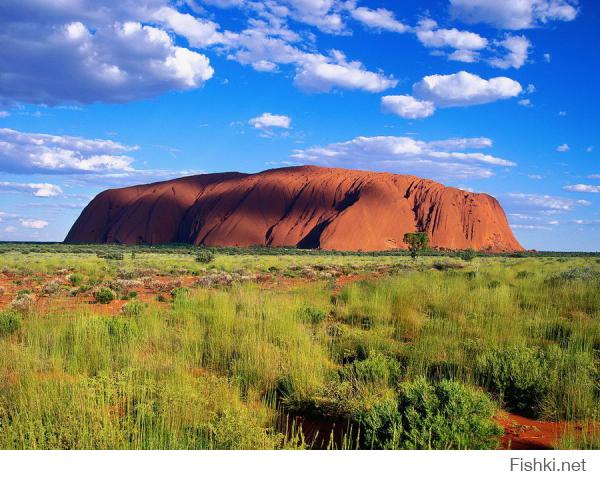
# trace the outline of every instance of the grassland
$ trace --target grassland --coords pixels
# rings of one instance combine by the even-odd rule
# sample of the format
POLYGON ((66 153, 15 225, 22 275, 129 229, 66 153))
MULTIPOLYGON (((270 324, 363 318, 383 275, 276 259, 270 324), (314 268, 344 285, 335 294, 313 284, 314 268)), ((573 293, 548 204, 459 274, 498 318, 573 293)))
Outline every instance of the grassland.
POLYGON ((549 256, 511 257, 438 255, 412 259, 406 255, 326 254, 321 252, 217 250, 214 258, 198 258, 198 251, 185 246, 159 249, 89 246, 0 245, 0 448, 137 449, 408 448, 498 448, 503 434, 502 417, 512 414, 555 424, 561 433, 553 446, 565 448, 600 448, 600 264, 596 256, 549 256))

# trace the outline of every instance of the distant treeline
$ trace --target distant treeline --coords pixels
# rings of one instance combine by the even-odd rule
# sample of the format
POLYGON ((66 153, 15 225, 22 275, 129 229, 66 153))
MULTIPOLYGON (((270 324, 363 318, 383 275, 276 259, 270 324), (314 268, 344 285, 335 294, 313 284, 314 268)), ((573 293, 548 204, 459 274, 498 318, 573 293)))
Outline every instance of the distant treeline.
MULTIPOLYGON (((228 255, 283 255, 324 256, 366 256, 370 257, 391 256, 409 256, 410 252, 406 250, 396 250, 369 252, 359 251, 341 251, 310 249, 303 249, 291 247, 267 247, 263 246, 247 247, 214 247, 196 246, 188 244, 132 245, 110 244, 68 244, 56 242, 0 242, 0 254, 11 253, 27 254, 32 253, 58 253, 81 254, 95 254, 102 257, 111 258, 114 254, 137 253, 186 254, 194 255, 201 251, 209 250, 215 254, 228 255)), ((428 249, 421 252, 421 256, 464 256, 466 252, 473 256, 521 258, 534 257, 600 257, 600 252, 567 252, 531 251, 508 253, 494 253, 471 251, 453 251, 434 249, 428 249)))

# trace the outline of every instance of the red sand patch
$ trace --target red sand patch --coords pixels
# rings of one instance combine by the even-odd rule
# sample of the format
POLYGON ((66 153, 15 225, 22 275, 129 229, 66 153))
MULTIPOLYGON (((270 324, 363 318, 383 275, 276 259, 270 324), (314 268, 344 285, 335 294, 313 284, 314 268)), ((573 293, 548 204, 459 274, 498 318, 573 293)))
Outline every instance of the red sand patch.
POLYGON ((536 449, 543 450, 556 448, 561 438, 567 433, 577 435, 583 431, 584 426, 576 422, 557 422, 533 420, 519 415, 504 412, 496 418, 499 423, 505 430, 505 434, 502 438, 502 449, 519 450, 531 450, 536 449))

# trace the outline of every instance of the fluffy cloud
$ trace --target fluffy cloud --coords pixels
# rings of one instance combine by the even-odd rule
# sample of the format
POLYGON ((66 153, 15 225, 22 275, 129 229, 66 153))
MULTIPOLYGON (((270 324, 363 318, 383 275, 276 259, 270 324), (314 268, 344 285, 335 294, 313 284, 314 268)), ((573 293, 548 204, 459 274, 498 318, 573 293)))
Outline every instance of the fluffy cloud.
POLYGON ((435 105, 429 101, 420 101, 409 95, 397 95, 395 96, 384 96, 382 99, 382 109, 386 112, 395 114, 403 118, 412 119, 426 118, 434 114, 435 110, 435 105))
POLYGON ((438 179, 455 178, 487 178, 493 175, 492 167, 511 167, 516 165, 511 161, 478 152, 464 151, 476 148, 485 148, 491 146, 491 140, 485 138, 465 139, 453 139, 431 142, 420 141, 409 137, 383 136, 371 137, 361 136, 349 141, 331 144, 323 147, 314 147, 303 150, 296 150, 292 156, 293 160, 305 163, 347 168, 356 168, 414 174, 438 179))
POLYGON ((251 119, 248 123, 252 126, 257 129, 267 129, 278 128, 289 129, 291 125, 291 118, 285 115, 276 115, 266 112, 261 115, 257 117, 251 119))
POLYGON ((593 226, 600 225, 600 220, 588 220, 576 219, 571 222, 571 223, 579 226, 593 226))
POLYGON ((8 219, 18 218, 18 215, 1 211, 0 212, 0 222, 5 220, 8 219))
POLYGON ((64 174, 121 171, 133 171, 131 164, 133 159, 126 154, 137 149, 109 140, 87 139, 79 137, 20 132, 15 130, 3 128, 0 131, 0 171, 12 173, 60 173, 64 174))
POLYGON ((527 60, 531 46, 530 41, 524 36, 507 35, 502 41, 497 42, 498 46, 506 50, 506 54, 502 57, 495 57, 489 60, 489 63, 494 66, 502 69, 513 68, 517 69, 524 65, 527 60))
POLYGON ((384 8, 372 9, 364 7, 359 7, 351 10, 351 16, 358 21, 369 27, 399 33, 405 33, 409 28, 395 18, 393 12, 384 8))
POLYGON ((577 208, 590 206, 591 202, 543 194, 527 193, 510 193, 497 195, 505 208, 512 228, 532 230, 550 230, 555 226, 565 222, 556 219, 556 215, 566 215, 573 211, 577 208))
POLYGON ((569 151, 570 149, 569 145, 565 143, 565 144, 560 145, 555 149, 559 152, 564 153, 569 151))
POLYGON ((499 197, 504 198, 506 205, 510 208, 517 208, 522 210, 533 211, 540 213, 556 213, 569 211, 578 206, 589 206, 589 202, 583 202, 567 198, 541 194, 519 193, 510 193, 499 197))
POLYGON ((4 182, 0 182, 0 191, 13 192, 21 192, 30 193, 37 197, 55 197, 61 195, 63 192, 59 186, 48 183, 24 183, 4 182))
MULTIPOLYGON (((0 51, 0 75, 3 79, 0 99, 2 103, 24 102, 53 105, 66 103, 123 102, 154 96, 169 90, 185 90, 197 88, 212 77, 213 70, 207 57, 197 52, 178 46, 165 30, 145 23, 153 19, 154 13, 164 1, 150 0, 141 4, 132 1, 114 2, 106 0, 95 2, 88 0, 61 2, 47 2, 39 0, 10 0, 0 5, 0 28, 3 47, 0 51)), ((179 17, 170 19, 172 23, 179 25, 185 23, 179 17)))
POLYGON ((435 22, 427 21, 422 21, 417 28, 416 34, 419 41, 425 46, 429 48, 444 48, 448 47, 457 50, 471 51, 484 49, 488 43, 487 39, 475 33, 467 31, 461 31, 455 28, 449 29, 437 29, 435 22))
POLYGON ((43 229, 49 225, 48 221, 36 219, 20 219, 19 221, 22 227, 33 229, 40 230, 38 229, 43 229))
POLYGON ((490 103, 500 100, 518 96, 523 90, 519 83, 507 77, 498 77, 487 80, 464 71, 449 75, 435 75, 427 76, 413 85, 413 95, 387 96, 382 99, 382 105, 385 111, 396 114, 404 118, 424 118, 434 114, 436 107, 458 107, 490 103))
POLYGON ((184 14, 171 7, 162 7, 155 12, 153 16, 157 21, 165 24, 177 34, 185 37, 192 47, 201 48, 207 47, 215 44, 222 43, 223 39, 222 33, 219 32, 219 25, 209 20, 201 19, 189 14, 184 14))
POLYGON ((506 77, 497 77, 486 80, 478 76, 464 71, 448 75, 435 75, 427 76, 413 86, 413 95, 419 99, 433 102, 436 106, 445 107, 475 105, 488 103, 517 96, 521 93, 522 87, 518 82, 506 77))
POLYGON ((590 193, 600 193, 600 185, 577 184, 573 184, 575 185, 568 185, 564 187, 565 190, 573 192, 590 193))
POLYGON ((328 92, 337 87, 350 90, 362 90, 374 93, 384 91, 397 85, 397 80, 368 70, 358 61, 347 61, 343 53, 333 50, 331 59, 313 58, 307 58, 300 67, 294 79, 295 84, 304 91, 318 93, 328 92))
POLYGON ((495 0, 450 0, 452 14, 467 23, 487 23, 503 29, 514 30, 531 28, 541 24, 545 24, 551 21, 570 21, 576 18, 578 12, 577 8, 578 0, 505 0, 501 1, 495 0))
MULTIPOLYGON (((215 6, 221 8, 230 8, 242 6, 246 0, 200 0, 204 3, 208 5, 215 6)), ((190 3, 194 2, 187 2, 190 3)))
POLYGON ((224 45, 228 58, 245 65, 251 65, 256 71, 277 71, 280 65, 292 65, 295 69, 294 83, 302 90, 313 93, 325 93, 335 89, 360 90, 371 92, 381 92, 396 85, 397 81, 392 77, 366 69, 362 63, 357 61, 349 61, 343 53, 337 50, 331 50, 327 55, 305 51, 301 44, 303 39, 294 32, 279 25, 255 20, 250 27, 239 33, 225 32, 223 38, 224 45))
POLYGON ((276 14, 287 15, 297 21, 305 23, 316 27, 325 32, 332 33, 339 33, 343 31, 344 25, 339 11, 342 7, 340 0, 276 0, 271 2, 264 2, 267 6, 271 6, 271 13, 276 14))
POLYGON ((465 63, 473 63, 479 61, 480 57, 479 52, 468 50, 457 50, 448 55, 449 60, 457 61, 465 63))

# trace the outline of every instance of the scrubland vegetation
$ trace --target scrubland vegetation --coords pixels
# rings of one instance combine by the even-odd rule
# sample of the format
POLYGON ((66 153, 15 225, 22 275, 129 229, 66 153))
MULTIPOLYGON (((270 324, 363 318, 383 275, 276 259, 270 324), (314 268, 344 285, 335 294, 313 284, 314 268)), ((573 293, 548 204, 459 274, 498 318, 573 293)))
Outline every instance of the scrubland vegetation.
POLYGON ((471 252, 450 256, 364 255, 224 250, 204 251, 187 247, 168 249, 1 245, 0 252, 0 448, 137 449, 409 448, 456 449, 498 448, 503 431, 496 419, 507 412, 566 425, 557 448, 600 448, 600 264, 595 257, 482 257, 471 252))

